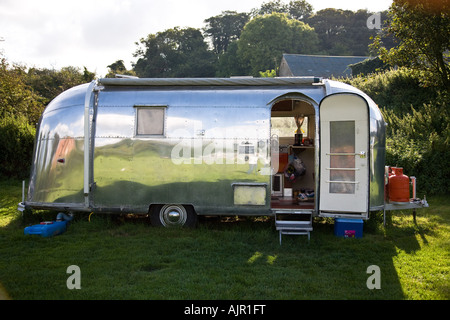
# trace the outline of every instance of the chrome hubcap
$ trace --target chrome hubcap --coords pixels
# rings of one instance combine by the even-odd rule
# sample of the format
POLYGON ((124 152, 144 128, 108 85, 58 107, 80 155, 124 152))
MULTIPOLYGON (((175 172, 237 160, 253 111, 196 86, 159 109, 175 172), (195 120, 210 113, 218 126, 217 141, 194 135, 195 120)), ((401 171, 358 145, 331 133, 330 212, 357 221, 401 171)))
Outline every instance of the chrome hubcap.
POLYGON ((160 212, 160 217, 161 223, 165 226, 180 226, 184 225, 187 219, 187 214, 186 210, 183 206, 173 205, 166 205, 164 206, 163 206, 160 212))

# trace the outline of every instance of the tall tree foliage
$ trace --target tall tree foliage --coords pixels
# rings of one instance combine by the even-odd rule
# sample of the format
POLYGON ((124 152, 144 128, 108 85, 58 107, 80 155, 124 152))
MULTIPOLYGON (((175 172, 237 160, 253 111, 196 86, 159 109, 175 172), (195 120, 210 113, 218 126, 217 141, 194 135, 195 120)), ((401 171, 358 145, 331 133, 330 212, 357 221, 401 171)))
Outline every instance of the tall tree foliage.
POLYGON ((313 53, 317 48, 317 36, 312 27, 300 21, 288 18, 286 14, 274 13, 269 15, 258 16, 253 19, 245 26, 238 44, 238 54, 243 60, 247 62, 252 74, 258 76, 260 71, 263 71, 278 68, 283 53, 313 53))
POLYGON ((434 0, 394 0, 390 9, 391 21, 390 25, 386 28, 385 32, 394 35, 398 42, 394 48, 388 49, 383 46, 379 36, 375 45, 379 46, 380 53, 383 59, 393 65, 405 66, 421 72, 425 85, 437 85, 450 89, 450 67, 449 63, 450 59, 450 7, 449 0, 442 0, 438 1, 434 0))
POLYGON ((218 55, 222 54, 226 52, 230 43, 235 40, 239 39, 242 30, 245 25, 249 19, 249 14, 245 13, 238 13, 235 11, 224 11, 220 15, 211 17, 205 20, 206 26, 204 29, 206 35, 211 38, 214 49, 214 53, 218 55))
POLYGON ((203 30, 205 39, 201 39, 201 32, 197 30, 197 50, 190 52, 183 50, 183 41, 191 43, 193 39, 185 39, 184 33, 193 33, 195 29, 189 28, 184 29, 176 28, 149 35, 141 40, 135 53, 137 60, 133 65, 133 70, 138 76, 145 77, 213 76, 256 75, 261 71, 276 69, 283 53, 327 54, 332 55, 369 55, 368 45, 377 31, 367 28, 367 19, 373 14, 365 10, 354 11, 335 9, 325 9, 313 14, 313 6, 305 0, 292 0, 288 2, 280 0, 275 0, 262 3, 260 7, 252 9, 249 13, 238 13, 234 11, 224 11, 219 15, 206 19, 203 30), (273 14, 283 14, 291 27, 298 30, 297 36, 285 31, 286 23, 269 23, 270 27, 261 26, 265 31, 258 34, 257 30, 248 31, 261 21, 262 17, 273 14), (295 38, 303 38, 304 45, 299 45, 295 38), (243 32, 246 43, 244 46, 242 39, 243 32), (307 24, 300 27, 299 21, 307 24), (305 38, 306 33, 311 36, 305 38))
POLYGON ((140 40, 140 46, 136 51, 134 55, 138 59, 134 66, 134 70, 139 77, 201 77, 214 76, 215 70, 215 60, 214 56, 208 47, 200 30, 193 28, 180 29, 179 26, 156 34, 149 34, 147 37, 140 40))
POLYGON ((313 27, 318 35, 320 42, 319 48, 322 54, 339 55, 358 55, 362 56, 368 54, 368 46, 371 41, 371 37, 376 36, 376 30, 367 29, 366 21, 372 14, 366 10, 359 10, 355 12, 348 10, 337 9, 331 8, 327 8, 319 11, 310 17, 306 22, 313 27))
POLYGON ((232 41, 229 46, 227 52, 220 55, 218 55, 218 59, 216 75, 218 77, 243 76, 250 74, 250 71, 248 63, 242 59, 240 55, 238 55, 238 41, 232 41))
POLYGON ((305 22, 313 13, 313 6, 310 4, 305 0, 301 0, 299 1, 290 1, 288 9, 289 16, 293 19, 299 20, 305 22))
POLYGON ((287 14, 289 18, 294 19, 301 21, 305 20, 312 15, 313 11, 313 6, 305 0, 290 1, 288 5, 278 0, 274 0, 267 2, 263 3, 260 8, 255 8, 251 10, 251 15, 254 17, 261 15, 276 13, 283 13, 287 14))
POLYGON ((109 78, 114 78, 117 74, 124 75, 132 76, 136 76, 135 72, 132 70, 127 70, 126 68, 123 60, 117 60, 117 61, 107 66, 109 70, 107 75, 104 77, 109 78))

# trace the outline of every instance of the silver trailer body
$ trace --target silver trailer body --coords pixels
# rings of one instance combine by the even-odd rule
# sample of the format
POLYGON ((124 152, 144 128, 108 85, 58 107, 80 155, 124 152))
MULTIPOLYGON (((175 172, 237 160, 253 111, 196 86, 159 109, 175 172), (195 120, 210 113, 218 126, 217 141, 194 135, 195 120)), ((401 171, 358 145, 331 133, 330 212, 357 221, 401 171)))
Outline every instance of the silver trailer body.
POLYGON ((286 78, 174 79, 103 79, 73 88, 61 94, 49 104, 43 113, 38 127, 26 207, 73 211, 147 214, 152 206, 181 205, 192 208, 199 215, 270 215, 279 208, 310 212, 315 216, 347 216, 367 218, 370 210, 382 210, 385 204, 384 193, 385 169, 385 123, 377 106, 367 95, 348 85, 333 81, 304 77, 286 78), (282 153, 301 158, 307 171, 294 182, 285 180, 281 166, 285 166, 282 153), (299 119, 305 120, 302 142, 295 143, 295 134, 275 134, 276 120, 299 119), (310 201, 300 202, 294 196, 306 189, 316 194, 310 201), (282 189, 278 185, 283 180, 282 189))

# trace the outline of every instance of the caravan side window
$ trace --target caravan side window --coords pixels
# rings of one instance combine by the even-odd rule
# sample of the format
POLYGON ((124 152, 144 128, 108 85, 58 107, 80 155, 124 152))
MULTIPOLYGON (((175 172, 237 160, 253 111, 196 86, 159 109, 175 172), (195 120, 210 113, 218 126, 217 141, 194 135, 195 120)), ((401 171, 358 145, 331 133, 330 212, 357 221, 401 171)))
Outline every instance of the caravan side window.
POLYGON ((165 132, 164 133, 165 121, 165 117, 166 107, 162 106, 136 106, 136 135, 144 135, 163 136, 165 132))

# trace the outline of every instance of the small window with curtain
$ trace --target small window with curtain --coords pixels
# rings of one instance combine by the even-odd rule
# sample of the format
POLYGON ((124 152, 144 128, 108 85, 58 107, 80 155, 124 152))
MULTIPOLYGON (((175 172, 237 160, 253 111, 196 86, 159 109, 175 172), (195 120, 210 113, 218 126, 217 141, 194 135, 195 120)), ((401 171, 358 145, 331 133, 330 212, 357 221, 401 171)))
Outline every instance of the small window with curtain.
POLYGON ((165 113, 166 107, 162 106, 136 106, 137 111, 136 120, 137 125, 136 130, 136 135, 141 135, 164 136, 164 131, 165 113))

